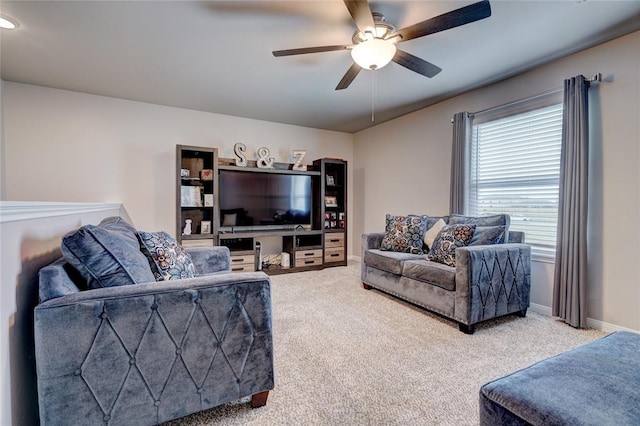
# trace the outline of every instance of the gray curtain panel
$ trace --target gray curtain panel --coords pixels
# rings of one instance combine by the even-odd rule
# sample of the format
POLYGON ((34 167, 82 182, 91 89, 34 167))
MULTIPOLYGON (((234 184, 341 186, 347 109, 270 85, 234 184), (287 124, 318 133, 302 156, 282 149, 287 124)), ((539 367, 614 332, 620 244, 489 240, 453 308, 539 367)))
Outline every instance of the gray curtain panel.
POLYGON ((588 95, 589 82, 583 75, 564 80, 564 101, 562 143, 560 171, 557 236, 552 314, 575 327, 586 327, 587 319, 586 305, 587 277, 587 206, 588 190, 587 186, 588 168, 588 95))
POLYGON ((467 162, 469 146, 469 139, 471 135, 471 118, 469 112, 457 112, 453 118, 453 131, 452 150, 451 171, 450 204, 450 214, 465 214, 467 175, 468 166, 467 162))

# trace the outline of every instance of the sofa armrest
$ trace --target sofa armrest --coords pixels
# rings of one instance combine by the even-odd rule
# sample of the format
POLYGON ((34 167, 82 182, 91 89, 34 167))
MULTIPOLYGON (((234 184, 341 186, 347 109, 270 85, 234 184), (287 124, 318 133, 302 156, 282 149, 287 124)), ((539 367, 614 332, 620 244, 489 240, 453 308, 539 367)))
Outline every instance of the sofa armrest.
POLYGON ((197 272, 200 275, 204 275, 222 272, 230 272, 231 268, 230 263, 230 252, 227 246, 215 246, 211 247, 198 247, 186 248, 187 252, 191 257, 197 272))
POLYGON ((531 246, 524 244, 511 243, 504 244, 464 247, 456 249, 456 276, 455 319, 465 324, 470 325, 488 319, 516 312, 524 311, 529 307, 531 270, 531 246))
POLYGON ((46 301, 35 308, 35 347, 41 424, 103 424, 107 419, 115 424, 156 424, 273 388, 273 359, 270 278, 262 272, 241 274, 219 274, 188 279, 105 288, 71 294, 46 301))
POLYGON ((373 249, 379 249, 385 234, 383 233, 366 233, 362 235, 362 244, 361 242, 362 250, 362 255, 366 250, 373 249))

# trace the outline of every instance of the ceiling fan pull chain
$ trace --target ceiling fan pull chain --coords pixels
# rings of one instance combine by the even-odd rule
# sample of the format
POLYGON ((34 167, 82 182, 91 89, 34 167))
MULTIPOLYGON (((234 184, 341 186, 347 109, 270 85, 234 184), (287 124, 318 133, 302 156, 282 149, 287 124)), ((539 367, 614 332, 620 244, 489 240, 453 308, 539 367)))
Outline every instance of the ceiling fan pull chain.
POLYGON ((372 109, 371 122, 375 122, 375 108, 376 88, 376 68, 372 69, 372 103, 371 107, 372 109))

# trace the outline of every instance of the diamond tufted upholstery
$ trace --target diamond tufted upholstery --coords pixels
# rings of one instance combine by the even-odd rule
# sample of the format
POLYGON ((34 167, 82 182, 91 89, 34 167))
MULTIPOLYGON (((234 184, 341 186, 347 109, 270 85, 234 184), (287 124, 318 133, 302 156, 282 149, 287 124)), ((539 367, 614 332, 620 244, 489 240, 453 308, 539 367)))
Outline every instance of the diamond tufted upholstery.
POLYGON ((394 253, 378 250, 384 233, 370 233, 362 235, 362 256, 361 279, 366 290, 373 287, 449 318, 457 322, 461 331, 473 334, 476 323, 513 313, 525 316, 530 300, 531 247, 523 243, 524 233, 516 231, 509 231, 509 243, 460 247, 456 249, 456 267, 450 267, 425 260, 423 256, 394 253))
MULTIPOLYGON (((62 284, 70 289, 67 294, 44 301, 35 308, 35 339, 41 424, 63 425, 150 425, 180 417, 250 395, 261 395, 266 402, 265 392, 273 388, 273 358, 269 277, 262 273, 232 274, 212 268, 197 278, 98 289, 79 292, 73 291, 62 262, 56 262, 41 271, 41 287, 62 284)), ((213 246, 210 255, 197 248, 200 268, 207 268, 202 260, 219 258, 228 265, 227 255, 213 246)))

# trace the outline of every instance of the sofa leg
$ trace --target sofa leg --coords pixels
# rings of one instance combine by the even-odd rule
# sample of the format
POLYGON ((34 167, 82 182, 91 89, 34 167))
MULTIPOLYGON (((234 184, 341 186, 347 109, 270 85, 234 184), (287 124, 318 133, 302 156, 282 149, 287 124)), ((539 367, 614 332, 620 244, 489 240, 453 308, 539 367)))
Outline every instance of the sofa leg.
POLYGON ((470 335, 474 333, 475 329, 475 325, 469 325, 461 323, 458 323, 459 327, 459 330, 464 333, 470 335))
POLYGON ((364 289, 366 290, 370 290, 371 288, 371 286, 365 283, 362 283, 364 289))
POLYGON ((270 391, 265 391, 252 395, 251 404, 252 408, 257 408, 266 405, 269 392, 270 391))
POLYGON ((526 317, 527 309, 524 309, 522 310, 518 312, 517 311, 518 316, 523 318, 526 317))

